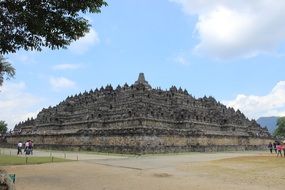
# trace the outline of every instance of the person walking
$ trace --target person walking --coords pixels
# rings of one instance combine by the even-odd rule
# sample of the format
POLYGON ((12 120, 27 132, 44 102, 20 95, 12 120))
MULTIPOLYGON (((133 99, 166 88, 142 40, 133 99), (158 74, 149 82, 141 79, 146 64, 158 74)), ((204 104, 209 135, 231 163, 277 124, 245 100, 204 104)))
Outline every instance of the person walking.
POLYGON ((25 147, 25 152, 24 150, 25 154, 25 155, 29 155, 30 154, 29 143, 30 140, 28 140, 27 142, 26 140, 25 147))
POLYGON ((277 152, 277 157, 280 155, 282 158, 282 149, 283 149, 282 145, 278 142, 276 146, 277 152))
POLYGON ((20 140, 17 145, 17 151, 18 149, 17 155, 21 154, 22 156, 22 150, 23 144, 20 140))
POLYGON ((277 145, 276 140, 273 144, 273 148, 276 154, 277 154, 277 150, 276 147, 277 145))
POLYGON ((274 145, 270 142, 268 145, 268 147, 270 151, 271 155, 272 154, 273 146, 274 145))
POLYGON ((285 141, 284 139, 282 147, 283 149, 283 155, 285 159, 285 141))
POLYGON ((30 154, 33 155, 33 141, 31 139, 29 142, 29 146, 30 154))

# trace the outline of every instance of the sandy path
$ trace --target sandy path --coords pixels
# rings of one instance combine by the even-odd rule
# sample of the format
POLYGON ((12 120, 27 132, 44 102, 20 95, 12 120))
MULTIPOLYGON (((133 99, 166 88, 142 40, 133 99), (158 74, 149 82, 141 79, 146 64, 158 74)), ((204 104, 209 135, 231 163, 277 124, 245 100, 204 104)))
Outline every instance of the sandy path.
POLYGON ((149 156, 137 157, 117 157, 113 158, 108 156, 103 159, 91 159, 71 162, 36 165, 10 166, 4 168, 11 173, 16 173, 17 177, 16 186, 18 190, 39 190, 37 189, 48 190, 52 189, 59 190, 71 190, 76 189, 85 190, 89 189, 112 190, 120 190, 133 189, 142 190, 146 189, 151 190, 173 190, 171 189, 187 190, 191 189, 196 190, 216 189, 245 190, 249 189, 256 190, 273 190, 284 189, 285 185, 285 159, 275 157, 266 153, 250 152, 244 153, 194 153, 178 155, 149 156))

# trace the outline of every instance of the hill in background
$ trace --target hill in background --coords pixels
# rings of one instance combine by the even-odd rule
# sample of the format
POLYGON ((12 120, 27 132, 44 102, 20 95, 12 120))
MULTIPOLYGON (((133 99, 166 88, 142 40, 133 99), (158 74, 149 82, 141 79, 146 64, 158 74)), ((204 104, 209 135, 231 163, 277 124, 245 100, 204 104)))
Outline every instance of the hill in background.
POLYGON ((277 127, 277 125, 276 127, 277 121, 279 117, 273 116, 271 117, 261 117, 257 119, 257 123, 261 125, 263 127, 267 127, 270 133, 273 134, 273 133, 277 127))

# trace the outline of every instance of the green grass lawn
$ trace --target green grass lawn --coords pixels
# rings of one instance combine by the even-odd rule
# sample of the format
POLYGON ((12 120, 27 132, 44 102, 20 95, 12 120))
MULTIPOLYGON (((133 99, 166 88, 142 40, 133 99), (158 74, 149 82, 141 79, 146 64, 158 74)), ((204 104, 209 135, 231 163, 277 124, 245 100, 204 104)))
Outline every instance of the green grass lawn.
POLYGON ((66 159, 61 158, 49 157, 30 157, 20 156, 16 156, 0 155, 0 166, 11 165, 17 165, 34 164, 39 164, 55 162, 60 162, 71 161, 66 159))

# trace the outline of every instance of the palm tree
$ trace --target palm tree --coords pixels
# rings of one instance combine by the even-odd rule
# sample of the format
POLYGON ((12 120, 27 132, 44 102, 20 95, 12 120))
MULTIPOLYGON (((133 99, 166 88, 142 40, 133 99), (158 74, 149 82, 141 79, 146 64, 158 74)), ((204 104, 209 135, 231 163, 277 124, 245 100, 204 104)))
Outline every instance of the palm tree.
POLYGON ((4 79, 4 75, 6 75, 6 78, 7 80, 14 77, 15 73, 15 68, 13 68, 11 64, 7 61, 6 60, 3 56, 3 55, 0 54, 0 86, 2 86, 4 79))

